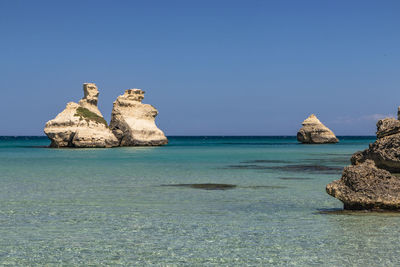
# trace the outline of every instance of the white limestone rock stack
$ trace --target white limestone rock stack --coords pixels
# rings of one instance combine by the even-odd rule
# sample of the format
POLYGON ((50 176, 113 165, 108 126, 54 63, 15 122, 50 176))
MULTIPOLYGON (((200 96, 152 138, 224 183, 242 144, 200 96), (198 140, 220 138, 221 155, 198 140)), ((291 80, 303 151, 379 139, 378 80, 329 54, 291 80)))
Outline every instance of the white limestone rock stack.
POLYGON ((151 105, 142 103, 145 91, 138 89, 127 89, 124 94, 119 96, 114 103, 111 117, 110 128, 118 140, 120 146, 155 146, 164 145, 169 142, 163 132, 155 125, 155 118, 159 111, 151 105))
POLYGON ((79 104, 72 102, 68 103, 65 109, 60 113, 54 119, 47 122, 44 131, 47 136, 51 139, 51 147, 76 147, 80 148, 91 147, 111 147, 118 146, 119 143, 116 137, 112 133, 97 106, 99 91, 94 83, 83 83, 84 96, 79 102, 79 104))
POLYGON ((304 120, 302 124, 304 126, 297 132, 297 140, 302 143, 311 144, 335 143, 339 141, 333 132, 323 124, 319 120, 313 113, 308 118, 304 120))

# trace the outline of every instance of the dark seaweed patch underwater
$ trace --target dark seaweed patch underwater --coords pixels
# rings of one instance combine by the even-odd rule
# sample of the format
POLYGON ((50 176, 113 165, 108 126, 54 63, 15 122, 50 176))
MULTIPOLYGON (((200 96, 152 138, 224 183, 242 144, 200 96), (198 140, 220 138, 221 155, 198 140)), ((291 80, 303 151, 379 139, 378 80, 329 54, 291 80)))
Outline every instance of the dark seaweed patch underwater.
MULTIPOLYGON (((336 174, 340 173, 343 169, 343 167, 335 166, 331 166, 315 164, 296 164, 278 165, 270 166, 259 164, 238 164, 236 165, 229 165, 223 168, 225 169, 248 170, 268 170, 282 172, 296 172, 300 173, 302 172, 309 173, 332 174, 336 174)), ((245 161, 248 162, 250 161, 245 161)), ((254 162, 256 161, 251 161, 254 162)))

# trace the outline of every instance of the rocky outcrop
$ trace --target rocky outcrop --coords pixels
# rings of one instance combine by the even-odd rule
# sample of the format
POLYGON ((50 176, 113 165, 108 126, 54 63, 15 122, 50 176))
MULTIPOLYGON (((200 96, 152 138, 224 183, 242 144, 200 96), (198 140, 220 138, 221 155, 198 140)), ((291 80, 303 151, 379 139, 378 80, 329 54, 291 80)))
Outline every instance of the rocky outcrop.
POLYGON ((378 168, 380 168, 396 173, 400 173, 400 121, 393 118, 386 118, 378 121, 377 126, 377 140, 372 144, 370 144, 368 149, 354 153, 351 159, 352 164, 354 165, 365 162, 367 160, 372 160, 378 168))
POLYGON ((83 87, 84 93, 84 97, 79 101, 79 105, 83 108, 85 108, 101 117, 103 117, 97 106, 99 93, 97 86, 93 83, 84 83, 83 87))
POLYGON ((344 209, 357 210, 400 210, 400 179, 384 169, 377 168, 375 164, 372 160, 366 160, 365 162, 356 165, 345 167, 341 179, 328 184, 326 188, 327 193, 340 200, 344 203, 344 209))
POLYGON ((377 122, 377 140, 372 144, 370 144, 368 149, 354 153, 351 158, 351 162, 352 166, 346 167, 343 172, 341 179, 332 182, 326 186, 327 193, 337 198, 343 202, 345 209, 392 210, 400 210, 400 178, 397 173, 400 173, 400 121, 392 118, 387 118, 377 122))
POLYGON ((333 132, 323 124, 319 120, 313 113, 306 119, 302 122, 303 127, 298 131, 297 136, 297 140, 302 143, 311 144, 335 143, 339 141, 333 132))
POLYGON ((72 102, 68 103, 65 109, 60 113, 54 119, 47 122, 44 131, 47 136, 51 139, 51 147, 110 147, 117 146, 119 142, 108 127, 108 126, 97 106, 99 91, 94 83, 85 83, 83 86, 84 96, 79 102, 79 104, 72 102))
POLYGON ((157 109, 148 104, 143 104, 142 102, 145 92, 139 89, 127 89, 124 94, 119 96, 114 103, 111 117, 110 128, 118 140, 120 146, 154 146, 167 144, 168 141, 164 134, 155 124, 155 118, 158 113, 157 109))
POLYGON ((387 136, 392 135, 396 133, 400 132, 400 121, 395 119, 396 118, 384 118, 386 119, 379 120, 377 124, 377 133, 376 131, 377 138, 381 138, 387 136))

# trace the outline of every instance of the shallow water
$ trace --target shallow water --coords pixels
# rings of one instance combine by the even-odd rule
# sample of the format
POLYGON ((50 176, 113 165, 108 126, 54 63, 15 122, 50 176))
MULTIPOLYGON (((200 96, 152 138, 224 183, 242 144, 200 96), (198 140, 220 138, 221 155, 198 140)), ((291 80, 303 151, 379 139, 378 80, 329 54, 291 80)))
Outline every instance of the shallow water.
POLYGON ((343 207, 341 202, 325 194, 325 184, 340 177, 342 167, 349 164, 350 154, 365 148, 374 138, 342 138, 338 145, 299 145, 293 137, 171 137, 169 146, 146 148, 81 149, 50 149, 43 147, 49 144, 46 138, 28 138, 0 138, 0 265, 119 265, 188 265, 241 266, 245 265, 310 266, 399 266, 400 215, 390 213, 350 213, 336 212, 343 207), (211 190, 204 190, 204 184, 220 184, 211 190), (234 185, 226 190, 225 185, 234 185))

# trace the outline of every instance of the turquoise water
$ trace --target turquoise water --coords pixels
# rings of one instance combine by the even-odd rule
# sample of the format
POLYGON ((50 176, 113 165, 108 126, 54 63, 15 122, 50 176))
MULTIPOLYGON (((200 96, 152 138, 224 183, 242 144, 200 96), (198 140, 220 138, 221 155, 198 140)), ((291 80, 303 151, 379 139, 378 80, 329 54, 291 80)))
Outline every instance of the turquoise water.
POLYGON ((345 214, 331 212, 342 208, 341 202, 325 194, 325 184, 340 177, 342 167, 349 164, 350 154, 365 148, 374 138, 343 137, 338 145, 299 145, 293 137, 171 137, 169 146, 146 148, 81 149, 51 149, 43 147, 50 143, 46 138, 11 138, 0 138, 0 265, 83 265, 240 266, 399 266, 400 215, 385 213, 355 213, 345 214), (188 186, 171 186, 196 183, 216 183, 237 185, 230 190, 213 190, 195 189, 188 186))

